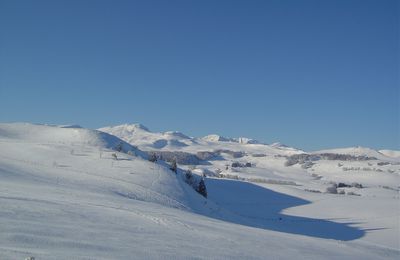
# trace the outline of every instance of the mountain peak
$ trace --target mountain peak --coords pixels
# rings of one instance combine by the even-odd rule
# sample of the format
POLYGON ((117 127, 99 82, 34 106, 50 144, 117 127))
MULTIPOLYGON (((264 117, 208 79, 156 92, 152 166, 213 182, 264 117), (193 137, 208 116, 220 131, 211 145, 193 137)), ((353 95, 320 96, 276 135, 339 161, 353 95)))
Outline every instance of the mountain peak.
POLYGON ((191 139, 190 137, 186 135, 181 132, 177 131, 167 131, 163 133, 163 135, 170 136, 178 138, 187 139, 191 139))
POLYGON ((112 130, 112 132, 120 132, 131 133, 135 132, 139 130, 140 131, 150 132, 150 130, 145 126, 139 123, 135 123, 137 124, 124 124, 115 126, 111 126, 100 128, 99 130, 108 132, 106 131, 112 130))
POLYGON ((202 139, 206 141, 213 142, 226 142, 233 141, 232 139, 228 138, 215 134, 211 134, 206 136, 205 136, 200 139, 202 139))
POLYGON ((122 125, 124 126, 128 129, 136 130, 139 129, 145 131, 150 132, 150 131, 147 127, 142 124, 138 123, 134 124, 126 124, 122 125))

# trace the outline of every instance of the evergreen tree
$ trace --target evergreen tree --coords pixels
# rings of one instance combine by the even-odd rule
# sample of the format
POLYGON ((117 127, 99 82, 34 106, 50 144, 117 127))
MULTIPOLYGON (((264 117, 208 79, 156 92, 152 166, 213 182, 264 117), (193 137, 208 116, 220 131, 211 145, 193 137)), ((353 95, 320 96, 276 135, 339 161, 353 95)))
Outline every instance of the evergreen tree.
POLYGON ((201 179, 197 188, 196 191, 206 198, 207 198, 207 192, 204 180, 205 179, 201 179))
POLYGON ((155 153, 151 153, 148 160, 151 162, 156 162, 157 161, 157 157, 155 153))
POLYGON ((171 162, 170 170, 171 170, 176 173, 177 173, 177 164, 176 159, 173 159, 172 164, 171 162))
POLYGON ((193 186, 193 175, 191 171, 192 170, 187 170, 185 174, 186 182, 187 183, 192 186, 193 186))
POLYGON ((124 143, 120 142, 116 145, 115 149, 116 151, 121 152, 123 148, 123 144, 124 143))

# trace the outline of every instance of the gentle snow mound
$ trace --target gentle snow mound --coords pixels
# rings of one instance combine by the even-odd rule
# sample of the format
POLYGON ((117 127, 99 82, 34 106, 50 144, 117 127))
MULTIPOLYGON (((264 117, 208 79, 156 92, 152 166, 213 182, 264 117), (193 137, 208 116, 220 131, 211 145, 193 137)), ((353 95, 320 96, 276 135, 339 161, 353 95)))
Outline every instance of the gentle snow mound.
POLYGON ((131 145, 112 135, 100 131, 81 128, 75 128, 33 124, 25 123, 11 123, 9 124, 0 124, 0 139, 14 139, 21 141, 32 143, 43 143, 66 144, 70 144, 72 145, 77 144, 94 146, 111 149, 115 149, 120 143, 122 146, 122 151, 126 152, 131 151, 140 156, 145 157, 147 155, 131 145))
POLYGON ((313 153, 331 153, 348 155, 355 156, 360 156, 373 157, 381 160, 390 159, 385 155, 380 152, 370 148, 363 147, 357 146, 359 147, 353 147, 343 148, 333 149, 323 150, 315 152, 313 153))
POLYGON ((380 153, 385 155, 386 156, 396 158, 400 158, 400 151, 396 150, 379 150, 380 153))

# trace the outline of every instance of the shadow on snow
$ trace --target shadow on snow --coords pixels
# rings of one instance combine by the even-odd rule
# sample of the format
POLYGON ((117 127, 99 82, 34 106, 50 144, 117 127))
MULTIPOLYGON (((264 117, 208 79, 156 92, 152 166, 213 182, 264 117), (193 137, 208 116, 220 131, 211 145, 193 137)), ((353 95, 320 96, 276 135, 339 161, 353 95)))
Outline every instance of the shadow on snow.
POLYGON ((222 220, 244 225, 276 231, 328 239, 333 239, 346 241, 357 239, 365 235, 365 231, 349 225, 357 223, 339 223, 324 219, 319 219, 296 216, 287 215, 280 213, 285 209, 297 206, 308 204, 312 202, 303 199, 273 191, 251 183, 239 181, 220 179, 206 179, 208 194, 209 199, 215 202, 223 208, 228 210, 240 216, 239 218, 225 217, 221 215, 213 216, 222 220))

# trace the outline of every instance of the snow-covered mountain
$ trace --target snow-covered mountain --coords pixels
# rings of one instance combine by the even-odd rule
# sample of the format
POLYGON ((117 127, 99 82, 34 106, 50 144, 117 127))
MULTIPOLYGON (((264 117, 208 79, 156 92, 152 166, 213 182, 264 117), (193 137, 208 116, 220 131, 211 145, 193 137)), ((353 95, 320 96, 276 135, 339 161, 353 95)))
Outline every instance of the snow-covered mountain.
POLYGON ((0 125, 0 259, 22 259, 31 256, 41 259, 158 259, 162 258, 185 259, 292 259, 298 257, 309 259, 397 259, 399 255, 399 187, 400 159, 396 159, 396 151, 380 152, 378 158, 374 154, 348 153, 347 157, 332 155, 335 151, 324 151, 309 153, 282 145, 253 144, 236 140, 193 138, 178 132, 153 133, 141 125, 126 125, 92 130, 70 126, 52 126, 18 123, 0 125), (146 151, 194 155, 198 160, 195 165, 178 164, 179 168, 175 174, 164 161, 149 162, 146 151), (206 175, 207 199, 188 185, 187 168, 196 176, 206 175))
POLYGON ((285 146, 265 145, 253 139, 244 137, 234 138, 229 138, 214 134, 213 134, 198 138, 190 137, 182 133, 169 131, 167 132, 152 132, 147 128, 139 124, 125 124, 117 126, 100 128, 98 130, 117 136, 123 140, 140 148, 149 151, 153 150, 176 151, 188 152, 195 153, 201 151, 228 150, 233 151, 242 151, 243 149, 252 153, 267 152, 265 153, 274 154, 289 155, 299 153, 303 153, 303 151, 285 146))
MULTIPOLYGON (((196 167, 199 171, 211 176, 226 175, 241 177, 248 179, 252 178, 271 179, 275 181, 285 181, 289 180, 298 181, 304 175, 313 176, 317 175, 324 181, 345 181, 356 180, 351 173, 364 172, 366 176, 371 172, 381 173, 380 176, 382 184, 393 185, 393 181, 397 178, 400 172, 400 159, 395 156, 397 151, 380 152, 369 148, 355 147, 316 151, 310 153, 278 143, 274 143, 270 145, 252 142, 250 138, 227 138, 216 134, 198 138, 193 138, 178 132, 155 133, 142 126, 127 124, 113 127, 106 127, 98 130, 115 135, 142 150, 156 153, 168 160, 175 157, 182 166, 191 168, 196 167), (320 176, 320 172, 326 172, 325 176, 320 176), (331 175, 336 176, 331 179, 331 175), (247 165, 251 167, 242 167, 247 165)), ((303 185, 309 185, 308 178, 303 185)))
POLYGON ((147 150, 150 149, 165 149, 169 148, 174 149, 185 146, 193 144, 193 139, 179 132, 170 131, 162 133, 156 133, 150 132, 148 128, 140 124, 126 124, 121 126, 99 128, 99 130, 119 137, 129 143, 133 143, 137 146, 139 146, 147 150))
POLYGON ((212 134, 205 136, 200 139, 210 142, 231 142, 235 140, 228 138, 215 134, 212 134))
POLYGON ((400 158, 400 151, 392 150, 384 149, 386 150, 379 150, 380 153, 388 157, 399 158, 400 158))
POLYGON ((372 149, 371 148, 363 147, 357 146, 359 147, 352 147, 333 149, 323 150, 315 152, 313 153, 331 153, 347 155, 356 156, 361 156, 372 157, 377 158, 383 160, 389 160, 393 157, 393 150, 392 152, 392 156, 388 155, 391 153, 385 152, 383 149, 383 152, 372 149))

